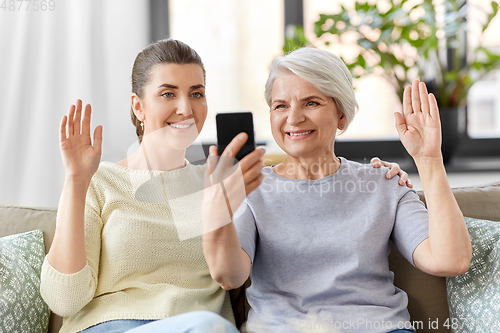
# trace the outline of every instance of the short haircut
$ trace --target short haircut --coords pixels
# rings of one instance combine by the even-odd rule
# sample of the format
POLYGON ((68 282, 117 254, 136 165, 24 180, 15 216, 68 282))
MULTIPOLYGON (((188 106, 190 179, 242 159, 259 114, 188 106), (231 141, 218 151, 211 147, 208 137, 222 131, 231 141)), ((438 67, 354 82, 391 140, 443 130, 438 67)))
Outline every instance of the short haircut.
POLYGON ((344 62, 337 56, 332 53, 327 51, 309 47, 305 47, 293 51, 286 55, 276 57, 272 62, 268 79, 265 86, 265 100, 271 107, 272 89, 274 81, 279 75, 292 73, 311 84, 322 93, 327 96, 332 97, 338 109, 346 118, 347 123, 342 132, 346 130, 349 125, 352 121, 358 108, 353 88, 352 80, 352 76, 344 62))

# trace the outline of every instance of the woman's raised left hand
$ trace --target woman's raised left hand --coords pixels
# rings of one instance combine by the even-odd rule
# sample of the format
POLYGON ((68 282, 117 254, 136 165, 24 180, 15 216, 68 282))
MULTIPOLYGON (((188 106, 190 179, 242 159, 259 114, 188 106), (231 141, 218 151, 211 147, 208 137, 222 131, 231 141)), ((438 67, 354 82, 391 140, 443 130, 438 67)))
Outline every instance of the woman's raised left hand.
POLYGON ((404 118, 399 112, 395 112, 396 126, 401 141, 408 152, 414 159, 427 158, 442 158, 441 151, 441 130, 438 106, 434 95, 428 93, 425 83, 421 82, 416 78, 411 87, 406 87, 404 91, 403 102, 403 106, 404 118))

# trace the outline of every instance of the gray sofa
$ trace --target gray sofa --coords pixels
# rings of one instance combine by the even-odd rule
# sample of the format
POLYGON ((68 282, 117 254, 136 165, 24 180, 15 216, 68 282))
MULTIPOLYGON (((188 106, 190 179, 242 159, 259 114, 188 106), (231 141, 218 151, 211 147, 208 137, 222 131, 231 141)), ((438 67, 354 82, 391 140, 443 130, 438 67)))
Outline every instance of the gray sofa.
MULTIPOLYGON (((395 284, 407 292, 409 299, 409 310, 412 321, 420 321, 427 323, 431 320, 439 319, 439 322, 444 322, 449 315, 446 293, 445 279, 428 275, 419 271, 409 264, 399 252, 393 248, 389 257, 390 265, 395 274, 395 284)), ((0 237, 37 229, 41 229, 44 234, 46 249, 48 251, 55 232, 56 209, 6 206, 0 205, 0 237)), ((453 189, 456 198, 465 216, 496 221, 500 221, 500 183, 484 186, 460 188, 453 189)), ((248 304, 245 299, 245 285, 241 288, 231 291, 231 298, 238 325, 244 322, 249 309, 248 304)), ((58 332, 63 319, 52 313, 49 325, 49 332, 53 333, 58 332)), ((444 328, 430 329, 427 324, 418 332, 438 333, 448 331, 444 328)), ((424 196, 420 193, 421 199, 425 201, 424 196)))

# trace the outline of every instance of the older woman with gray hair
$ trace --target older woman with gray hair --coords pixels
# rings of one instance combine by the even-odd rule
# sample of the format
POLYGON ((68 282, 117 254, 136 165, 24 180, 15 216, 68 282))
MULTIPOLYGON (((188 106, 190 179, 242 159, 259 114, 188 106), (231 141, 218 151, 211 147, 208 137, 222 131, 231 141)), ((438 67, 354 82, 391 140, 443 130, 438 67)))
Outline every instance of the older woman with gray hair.
POLYGON ((395 113, 396 127, 403 144, 416 163, 426 197, 427 210, 413 189, 397 185, 397 179, 386 181, 385 172, 335 155, 334 146, 336 135, 346 130, 354 117, 357 106, 352 85, 352 77, 344 63, 332 53, 312 48, 303 48, 273 60, 264 95, 270 107, 270 118, 273 137, 287 155, 282 163, 263 169, 264 178, 261 185, 249 195, 233 216, 233 222, 204 236, 204 251, 212 277, 225 289, 238 288, 251 276, 252 284, 246 292, 251 308, 247 324, 248 332, 301 332, 314 331, 369 332, 414 332, 407 309, 407 294, 393 285, 393 275, 388 266, 389 241, 393 242, 410 263, 424 272, 439 276, 452 276, 462 274, 470 267, 471 245, 462 214, 449 187, 440 149, 441 139, 439 112, 435 97, 427 92, 425 84, 416 80, 404 90, 403 114, 395 113))

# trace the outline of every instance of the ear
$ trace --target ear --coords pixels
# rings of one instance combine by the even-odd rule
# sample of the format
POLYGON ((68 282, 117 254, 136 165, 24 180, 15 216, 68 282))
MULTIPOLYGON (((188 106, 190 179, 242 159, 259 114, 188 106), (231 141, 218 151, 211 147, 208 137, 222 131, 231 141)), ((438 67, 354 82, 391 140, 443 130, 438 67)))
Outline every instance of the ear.
POLYGON ((141 100, 139 96, 135 93, 132 93, 131 96, 131 104, 133 111, 136 116, 140 121, 144 121, 145 119, 145 114, 143 110, 141 100))
POLYGON ((347 122, 347 120, 345 116, 341 113, 338 124, 338 129, 340 130, 344 130, 346 126, 347 122))

